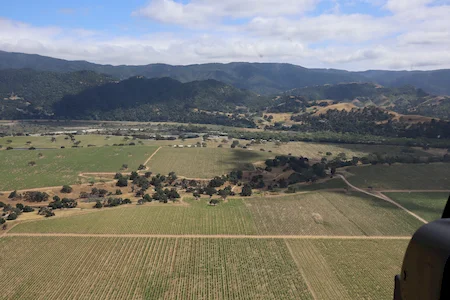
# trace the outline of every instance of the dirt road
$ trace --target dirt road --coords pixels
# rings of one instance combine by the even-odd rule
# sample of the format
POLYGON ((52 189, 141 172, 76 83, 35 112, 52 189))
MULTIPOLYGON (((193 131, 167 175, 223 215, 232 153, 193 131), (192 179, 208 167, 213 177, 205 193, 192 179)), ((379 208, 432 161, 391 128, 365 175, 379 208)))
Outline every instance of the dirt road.
POLYGON ((341 174, 337 174, 347 185, 353 189, 365 194, 372 196, 390 203, 398 207, 417 219, 422 222, 426 224, 428 223, 427 221, 416 214, 410 211, 385 195, 380 193, 376 194, 368 192, 353 185, 342 175, 341 174))
POLYGON ((5 237, 21 236, 30 237, 97 237, 114 238, 118 237, 125 238, 182 238, 215 239, 328 239, 365 240, 409 240, 412 236, 331 236, 309 235, 232 235, 177 235, 155 234, 89 234, 67 233, 7 233, 2 236, 5 237))

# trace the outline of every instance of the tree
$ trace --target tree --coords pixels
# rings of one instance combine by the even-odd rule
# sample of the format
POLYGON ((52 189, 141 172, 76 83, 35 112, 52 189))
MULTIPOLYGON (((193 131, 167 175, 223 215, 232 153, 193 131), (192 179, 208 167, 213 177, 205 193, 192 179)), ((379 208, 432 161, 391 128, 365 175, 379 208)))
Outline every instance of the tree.
POLYGON ((145 175, 143 175, 147 178, 150 178, 152 174, 152 172, 145 172, 145 175))
POLYGON ((40 208, 40 209, 38 213, 39 215, 43 215, 48 218, 49 217, 51 217, 55 215, 52 209, 48 207, 44 207, 40 208))
POLYGON ((14 199, 14 198, 18 197, 18 195, 17 190, 15 190, 9 194, 8 198, 10 199, 14 199))
POLYGON ((123 164, 122 167, 123 171, 124 170, 128 169, 128 164, 123 164))
POLYGON ((5 219, 0 217, 0 225, 2 225, 7 221, 5 219))
POLYGON ((152 200, 151 196, 149 194, 145 194, 143 197, 143 200, 146 202, 151 202, 152 200))
POLYGON ((138 168, 138 170, 145 170, 146 168, 146 166, 142 164, 140 164, 138 168))
POLYGON ((36 164, 36 162, 35 161, 32 161, 28 162, 28 165, 31 166, 35 166, 36 164))
POLYGON ((242 196, 247 197, 252 195, 252 189, 250 185, 248 184, 244 184, 244 185, 240 194, 242 196))
POLYGON ((194 192, 193 195, 196 200, 197 200, 201 197, 200 193, 196 192, 194 192))
POLYGON ((16 205, 16 209, 17 208, 22 211, 23 211, 24 207, 25 206, 21 203, 17 203, 16 205))
POLYGON ((230 195, 230 191, 229 190, 225 188, 226 189, 222 189, 218 191, 219 196, 222 197, 223 200, 227 200, 225 199, 230 195))
POLYGON ((35 211, 35 209, 29 206, 24 206, 23 211, 25 213, 31 212, 35 211))
POLYGON ((210 205, 217 206, 215 205, 219 204, 219 200, 215 199, 211 199, 209 203, 210 205))
POLYGON ((62 193, 72 193, 73 189, 71 186, 67 185, 63 185, 62 189, 59 191, 62 193))
POLYGON ((122 195, 122 191, 120 189, 116 189, 115 194, 116 195, 122 195))
POLYGON ((126 178, 122 177, 120 178, 119 178, 116 184, 116 186, 120 187, 124 187, 128 186, 128 180, 126 178))
POLYGON ((213 187, 209 186, 205 188, 204 192, 211 197, 216 194, 217 194, 217 190, 213 187))
POLYGON ((97 199, 96 203, 93 208, 97 208, 98 209, 103 207, 103 204, 99 201, 97 199))
POLYGON ((7 218, 7 220, 16 220, 18 216, 15 212, 13 212, 9 214, 7 218))
POLYGON ((135 171, 133 171, 132 173, 131 171, 130 180, 134 180, 139 177, 139 174, 135 171))

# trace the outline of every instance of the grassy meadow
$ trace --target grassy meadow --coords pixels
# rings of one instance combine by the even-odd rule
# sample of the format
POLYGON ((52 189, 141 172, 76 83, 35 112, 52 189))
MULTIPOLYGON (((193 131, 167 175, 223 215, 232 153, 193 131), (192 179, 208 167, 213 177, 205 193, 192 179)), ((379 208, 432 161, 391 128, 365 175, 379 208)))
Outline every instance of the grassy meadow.
POLYGON ((389 197, 409 210, 415 213, 426 220, 430 222, 441 218, 445 206, 449 196, 449 193, 430 193, 384 193, 389 197))
POLYGON ((128 164, 129 170, 136 170, 138 166, 146 161, 146 159, 158 148, 153 146, 126 146, 124 147, 107 147, 75 148, 48 150, 20 150, 0 151, 0 190, 5 191, 10 190, 53 186, 76 183, 80 172, 116 172, 121 170, 123 164, 128 164), (36 163, 33 167, 28 164, 32 161, 36 163))

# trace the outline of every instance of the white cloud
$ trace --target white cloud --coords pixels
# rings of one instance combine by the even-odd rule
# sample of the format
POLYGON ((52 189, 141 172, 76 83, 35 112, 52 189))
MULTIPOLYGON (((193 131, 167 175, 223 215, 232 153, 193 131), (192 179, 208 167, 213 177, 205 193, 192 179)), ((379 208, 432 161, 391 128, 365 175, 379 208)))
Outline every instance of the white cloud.
POLYGON ((85 28, 69 29, 54 27, 39 27, 7 19, 0 19, 0 50, 41 54, 66 59, 86 60, 98 63, 113 64, 144 64, 155 63, 184 64, 215 62, 249 61, 254 62, 285 62, 311 67, 343 68, 353 70, 376 69, 399 69, 419 68, 423 69, 450 68, 450 20, 450 7, 446 1, 416 0, 409 1, 359 0, 321 0, 346 4, 360 2, 369 3, 389 11, 387 16, 378 17, 365 14, 346 14, 342 11, 317 14, 304 14, 313 8, 320 0, 288 0, 284 1, 262 0, 243 1, 231 0, 193 0, 187 5, 168 0, 154 0, 147 6, 134 13, 164 22, 179 24, 185 29, 181 32, 174 31, 135 36, 114 36, 104 32, 93 31, 85 28), (234 25, 229 22, 231 17, 246 21, 234 25), (189 30, 195 25, 195 30, 189 30))
POLYGON ((133 16, 143 16, 160 22, 178 24, 189 26, 206 25, 220 22, 222 18, 229 17, 234 19, 245 18, 250 18, 256 16, 267 16, 294 15, 302 13, 315 7, 319 0, 248 0, 244 1, 240 0, 194 0, 186 4, 180 3, 173 0, 153 0, 148 5, 133 12, 133 16))

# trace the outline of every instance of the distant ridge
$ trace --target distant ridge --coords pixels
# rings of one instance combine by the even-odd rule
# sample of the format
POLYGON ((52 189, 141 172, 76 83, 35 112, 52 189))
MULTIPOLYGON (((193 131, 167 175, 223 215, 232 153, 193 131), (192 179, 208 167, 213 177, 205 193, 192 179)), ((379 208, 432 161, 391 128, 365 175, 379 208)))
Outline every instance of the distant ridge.
POLYGON ((422 71, 392 71, 372 70, 361 72, 354 72, 332 69, 310 69, 286 63, 253 63, 237 62, 225 64, 216 63, 181 66, 175 66, 164 64, 152 64, 140 66, 129 66, 123 65, 117 66, 96 64, 85 61, 71 61, 32 54, 14 53, 0 51, 0 69, 20 69, 27 68, 40 71, 49 71, 62 73, 88 70, 98 73, 110 75, 118 79, 125 79, 139 75, 149 78, 170 77, 183 82, 212 79, 226 83, 242 89, 247 89, 260 94, 275 94, 292 89, 318 85, 357 82, 369 82, 376 83, 391 87, 410 85, 436 95, 450 95, 450 70, 422 71))

